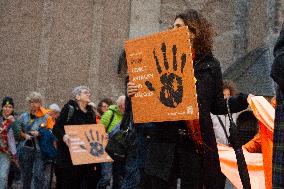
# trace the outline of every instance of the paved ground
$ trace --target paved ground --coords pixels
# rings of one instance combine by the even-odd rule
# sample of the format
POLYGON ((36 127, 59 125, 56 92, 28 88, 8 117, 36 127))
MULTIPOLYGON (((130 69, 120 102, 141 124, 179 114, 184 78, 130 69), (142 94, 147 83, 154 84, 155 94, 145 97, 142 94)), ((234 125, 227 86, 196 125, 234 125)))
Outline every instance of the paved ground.
MULTIPOLYGON (((21 182, 17 181, 19 182, 15 181, 13 184, 11 189, 22 189, 21 186, 21 182)), ((50 188, 55 189, 55 185, 56 179, 54 174, 53 179, 52 187, 50 188)), ((177 189, 180 189, 180 180, 179 178, 177 185, 177 189)), ((111 187, 108 187, 108 189, 111 189, 111 187)))

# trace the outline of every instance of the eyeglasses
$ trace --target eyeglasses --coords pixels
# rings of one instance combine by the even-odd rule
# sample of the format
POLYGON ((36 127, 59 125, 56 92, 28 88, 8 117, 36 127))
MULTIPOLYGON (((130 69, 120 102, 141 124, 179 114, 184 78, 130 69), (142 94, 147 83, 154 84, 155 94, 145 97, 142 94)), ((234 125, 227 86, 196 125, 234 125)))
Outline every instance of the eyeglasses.
POLYGON ((91 94, 90 91, 84 90, 86 91, 82 91, 81 93, 87 95, 91 94))
POLYGON ((30 100, 29 103, 32 104, 37 103, 41 103, 41 101, 39 100, 30 100))

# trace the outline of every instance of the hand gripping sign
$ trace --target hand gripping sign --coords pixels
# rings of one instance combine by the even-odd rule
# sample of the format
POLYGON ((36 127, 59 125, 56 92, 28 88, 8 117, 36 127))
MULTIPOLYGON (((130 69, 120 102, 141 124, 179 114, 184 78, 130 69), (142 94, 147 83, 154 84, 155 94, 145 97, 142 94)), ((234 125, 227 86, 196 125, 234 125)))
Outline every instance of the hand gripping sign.
POLYGON ((198 108, 195 82, 189 37, 189 33, 187 27, 182 27, 184 28, 175 29, 136 39, 127 41, 125 44, 126 55, 130 82, 137 84, 139 88, 139 92, 132 98, 132 107, 134 119, 136 123, 184 120, 191 120, 198 119, 198 108))
POLYGON ((96 125, 95 123, 90 125, 68 125, 64 126, 66 134, 70 137, 69 149, 73 165, 89 164, 93 163, 110 162, 114 161, 110 157, 105 151, 105 148, 107 144, 107 135, 105 131, 105 127, 100 124, 96 125))

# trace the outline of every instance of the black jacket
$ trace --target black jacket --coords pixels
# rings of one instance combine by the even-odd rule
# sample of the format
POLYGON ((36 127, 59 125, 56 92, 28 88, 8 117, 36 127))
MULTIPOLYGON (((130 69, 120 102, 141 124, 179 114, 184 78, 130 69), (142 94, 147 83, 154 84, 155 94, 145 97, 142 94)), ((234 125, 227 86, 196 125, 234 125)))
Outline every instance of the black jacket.
MULTIPOLYGON (((212 55, 208 55, 196 59, 194 62, 194 68, 195 76, 197 80, 197 91, 198 99, 200 124, 203 142, 205 145, 205 152, 203 161, 203 165, 205 169, 204 178, 205 183, 208 187, 212 188, 218 188, 219 183, 217 178, 220 178, 221 172, 218 153, 216 141, 214 133, 212 121, 210 116, 210 112, 216 115, 227 114, 226 101, 224 100, 223 89, 223 83, 221 69, 219 61, 215 59, 212 55)), ((229 103, 232 114, 246 109, 248 105, 247 100, 247 95, 239 94, 238 96, 230 98, 229 103)))
MULTIPOLYGON (((196 86, 198 99, 201 132, 205 150, 202 160, 203 172, 204 176, 203 177, 204 184, 209 188, 216 189, 221 187, 223 183, 218 154, 217 146, 210 114, 211 111, 214 114, 227 114, 226 102, 223 95, 223 83, 221 70, 219 62, 211 55, 201 57, 197 57, 194 63, 194 73, 197 80, 196 86)), ((155 133, 163 134, 164 135, 168 134, 170 137, 165 137, 165 141, 160 141, 159 147, 154 147, 151 151, 151 141, 148 147, 150 151, 146 160, 146 172, 150 173, 163 179, 167 179, 171 166, 174 161, 176 149, 176 145, 181 145, 181 142, 169 142, 168 138, 172 138, 173 133, 178 133, 178 131, 173 131, 182 128, 186 128, 184 121, 179 121, 175 122, 168 122, 156 123, 155 133), (151 164, 147 164, 148 161, 151 164)), ((236 97, 230 98, 229 102, 232 113, 238 112, 247 108, 248 105, 247 100, 247 95, 240 94, 236 97)), ((195 145, 187 140, 187 145, 195 145)), ((156 145, 158 141, 154 141, 153 144, 156 145)))
POLYGON ((284 23, 282 26, 282 31, 281 29, 280 35, 276 44, 274 48, 274 56, 275 58, 272 67, 271 72, 271 76, 273 79, 278 85, 280 90, 281 90, 282 94, 284 94, 284 23))
POLYGON ((76 101, 71 100, 66 104, 65 104, 61 111, 60 115, 56 121, 55 125, 53 129, 53 134, 57 137, 58 141, 58 146, 57 144, 58 150, 57 165, 60 166, 72 166, 72 163, 68 147, 67 146, 64 142, 63 140, 63 136, 65 135, 64 125, 73 125, 92 124, 96 124, 96 117, 94 112, 91 106, 87 105, 87 113, 84 113, 79 107, 76 101), (68 122, 67 121, 70 106, 74 107, 74 111, 68 122))
POLYGON ((273 151, 273 168, 272 172, 273 188, 283 188, 283 180, 284 176, 283 165, 283 152, 284 140, 283 136, 284 124, 284 25, 283 23, 281 32, 277 42, 274 49, 274 54, 275 58, 273 63, 271 72, 271 76, 276 83, 277 83, 278 87, 276 95, 277 104, 275 112, 274 140, 273 151))

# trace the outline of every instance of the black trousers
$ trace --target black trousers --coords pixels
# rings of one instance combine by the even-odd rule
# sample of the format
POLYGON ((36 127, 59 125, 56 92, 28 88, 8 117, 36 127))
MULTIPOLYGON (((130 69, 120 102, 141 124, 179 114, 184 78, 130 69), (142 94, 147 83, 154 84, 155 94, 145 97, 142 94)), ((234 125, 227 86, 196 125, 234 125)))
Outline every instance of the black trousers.
MULTIPOLYGON (((144 179, 145 184, 144 184, 143 188, 148 189, 177 189, 177 181, 180 177, 180 189, 202 189, 203 187, 202 177, 203 173, 202 158, 195 150, 194 146, 182 145, 176 145, 175 149, 173 162, 171 167, 169 176, 167 180, 164 179, 155 175, 147 175, 146 171, 144 179)), ((159 145, 157 142, 153 145, 159 145)), ((148 159, 148 163, 152 161, 148 159)), ((163 159, 159 160, 163 162, 163 159)), ((152 144, 148 144, 151 146, 152 144)), ((155 162, 154 160, 151 162, 155 162)), ((160 152, 155 152, 158 153, 160 152)))
POLYGON ((96 165, 96 170, 94 170, 94 165, 80 165, 78 166, 72 166, 66 167, 56 166, 55 170, 56 180, 56 189, 91 189, 96 188, 97 183, 101 176, 101 173, 100 166, 96 165))

